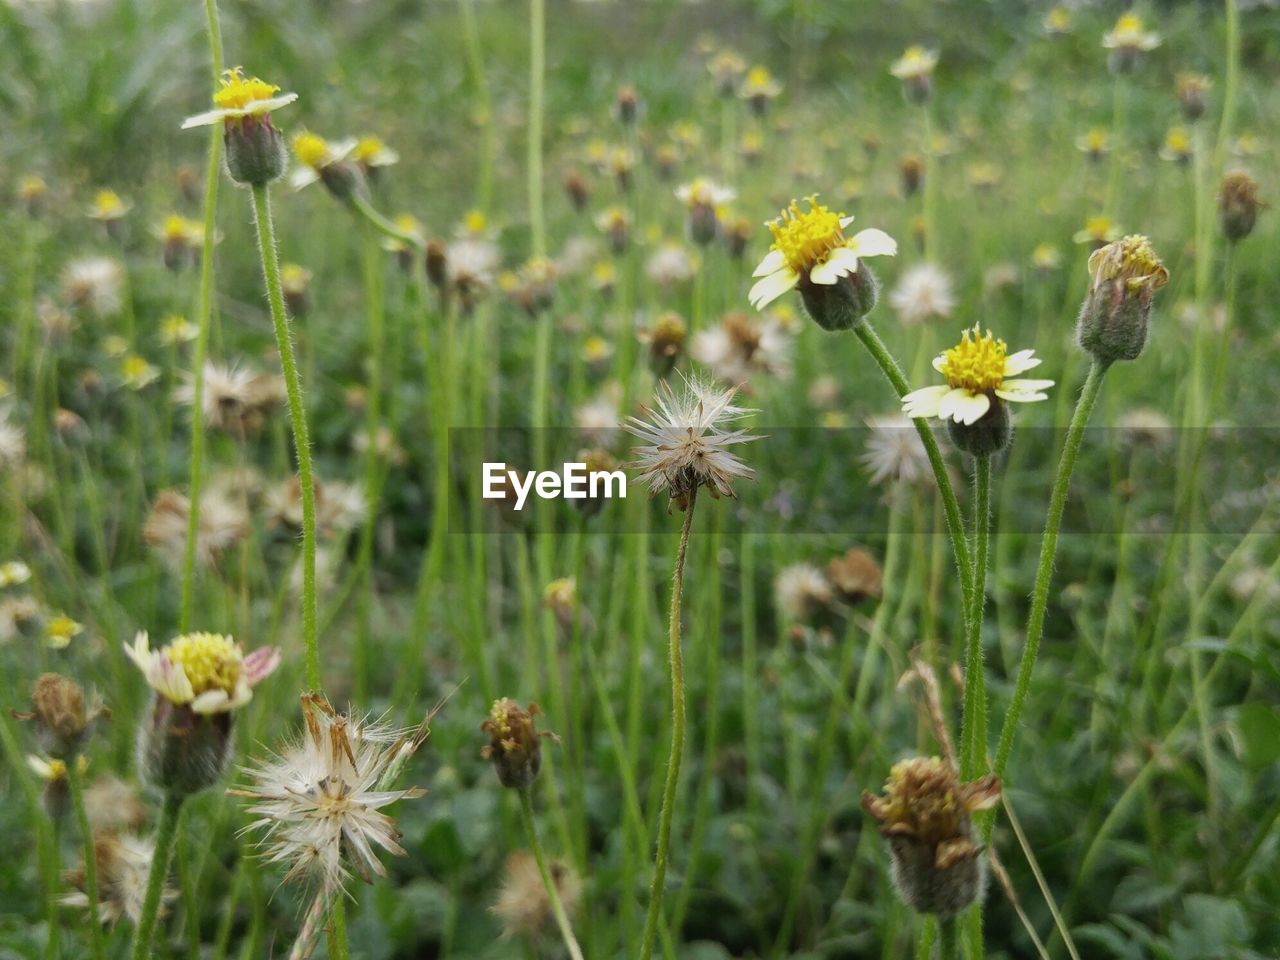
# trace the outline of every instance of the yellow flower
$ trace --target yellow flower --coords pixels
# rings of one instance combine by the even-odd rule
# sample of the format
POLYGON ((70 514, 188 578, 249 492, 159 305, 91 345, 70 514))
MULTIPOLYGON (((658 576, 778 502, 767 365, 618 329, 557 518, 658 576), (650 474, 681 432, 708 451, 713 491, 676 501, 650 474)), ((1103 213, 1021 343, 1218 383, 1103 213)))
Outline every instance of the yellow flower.
POLYGON ((1159 46, 1161 41, 1158 34, 1146 31, 1141 17, 1132 11, 1120 16, 1112 30, 1105 34, 1102 42, 1103 48, 1126 51, 1149 51, 1159 46))
POLYGON ((782 84, 774 78, 768 69, 763 66, 755 66, 748 71, 739 92, 740 96, 745 99, 770 99, 779 95, 782 89, 782 84))
POLYGON ((1120 231, 1116 224, 1108 217, 1103 215, 1089 217, 1084 228, 1073 235, 1073 242, 1078 243, 1091 243, 1097 245, 1101 245, 1116 239, 1120 236, 1120 231))
POLYGON ((122 380, 127 387, 134 390, 141 390, 155 381, 159 376, 159 371, 144 358, 135 354, 131 354, 122 359, 121 370, 122 380))
POLYGON ((1173 126, 1167 133, 1160 155, 1162 159, 1183 163, 1189 162, 1193 152, 1193 146, 1190 136, 1185 128, 1178 126, 1173 126))
POLYGON ((273 647, 261 647, 246 656, 238 643, 228 636, 204 632, 189 633, 178 636, 162 650, 151 651, 146 632, 140 632, 132 645, 125 645, 125 653, 140 668, 149 686, 177 705, 188 705, 196 713, 228 712, 251 700, 253 687, 271 673, 279 664, 279 651, 273 647))
POLYGON ((107 335, 102 341, 102 349, 109 357, 118 358, 124 356, 128 351, 129 347, 128 342, 122 337, 118 335, 107 335))
POLYGON ((198 335, 198 327, 179 314, 169 314, 162 319, 160 326, 160 336, 161 342, 167 345, 193 341, 198 335))
POLYGON ((818 203, 815 195, 805 199, 810 209, 802 211, 795 200, 774 220, 767 224, 773 237, 770 250, 753 273, 758 280, 749 293, 749 300, 757 309, 761 309, 801 283, 834 286, 842 277, 857 272, 860 257, 897 255, 897 243, 880 229, 870 228, 846 238, 844 230, 855 218, 837 213, 818 203))
POLYGON ((211 125, 221 121, 228 121, 238 125, 247 120, 262 120, 268 125, 271 112, 295 101, 298 94, 290 93, 279 95, 280 87, 266 82, 256 77, 245 77, 240 66, 223 71, 218 90, 212 95, 215 109, 187 118, 182 125, 182 129, 211 125))
POLYGON ((1076 139, 1076 148, 1094 157, 1099 157, 1109 152, 1109 140, 1107 131, 1098 127, 1093 127, 1076 139))
POLYGON ((167 244, 173 244, 193 248, 197 248, 203 245, 203 223, 174 213, 167 216, 155 229, 155 235, 167 244))
POLYGON ((1055 269, 1061 264, 1061 254, 1057 247, 1048 243, 1041 243, 1033 250, 1031 258, 1033 265, 1038 269, 1047 271, 1055 269))
POLYGON ((902 56, 891 65, 890 73, 899 79, 906 80, 929 76, 934 70, 938 61, 938 52, 919 45, 912 45, 906 49, 902 56))
POLYGON ((1071 25, 1071 17, 1070 10, 1066 7, 1059 4, 1050 9, 1044 18, 1043 25, 1046 32, 1051 35, 1060 35, 1069 32, 1071 25))
POLYGON ((82 625, 65 615, 60 614, 52 618, 46 623, 45 632, 45 644, 52 649, 63 649, 70 645, 71 641, 83 631, 82 625))
POLYGON ((1141 235, 1129 235, 1094 252, 1089 258, 1088 265, 1093 289, 1111 280, 1121 280, 1129 290, 1157 290, 1169 281, 1169 272, 1157 255, 1146 237, 1141 235))
POLYGON ((97 192, 88 211, 88 217, 102 221, 114 221, 123 218, 131 207, 129 203, 123 200, 114 190, 104 189, 97 192))
POLYGON ((383 167, 393 165, 399 161, 399 154, 388 146, 378 136, 363 136, 356 141, 352 154, 352 159, 366 169, 383 167))
POLYGON ((15 560, 0 564, 0 588, 24 584, 31 579, 31 571, 27 564, 21 561, 15 560))
POLYGON ((991 409, 996 398, 1013 402, 1032 402, 1047 399, 1044 390, 1053 385, 1052 380, 1010 379, 1041 364, 1031 348, 1008 355, 1005 341, 994 338, 989 331, 984 336, 976 323, 972 330, 963 330, 961 342, 933 359, 933 366, 946 379, 946 385, 921 388, 902 397, 903 413, 912 418, 938 418, 968 425, 977 422, 991 409))

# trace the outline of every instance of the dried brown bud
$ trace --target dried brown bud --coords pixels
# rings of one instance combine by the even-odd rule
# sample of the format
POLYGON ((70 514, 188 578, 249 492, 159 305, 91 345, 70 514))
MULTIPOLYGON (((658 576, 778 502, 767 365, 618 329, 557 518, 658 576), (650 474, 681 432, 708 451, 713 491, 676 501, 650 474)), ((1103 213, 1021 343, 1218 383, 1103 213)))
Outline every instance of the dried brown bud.
POLYGON ((843 555, 832 559, 827 566, 827 578, 846 602, 856 603, 868 598, 878 599, 882 594, 882 569, 869 550, 856 547, 850 549, 843 555))
POLYGON ((1219 215, 1222 231, 1230 242, 1237 242, 1248 236, 1254 229, 1260 207, 1265 205, 1258 199, 1258 185, 1252 177, 1242 171, 1226 175, 1222 182, 1219 194, 1219 215))
POLYGON ((38 677, 32 691, 32 710, 28 713, 13 713, 17 719, 35 721, 38 727, 43 750, 52 757, 64 759, 79 752, 93 721, 105 711, 99 704, 86 705, 84 691, 75 681, 55 673, 44 673, 38 677))
POLYGON ((536 730, 535 718, 541 711, 535 703, 524 709, 508 697, 494 701, 488 717, 481 726, 481 730, 490 734, 491 742, 482 749, 482 757, 492 761, 502 786, 516 789, 526 789, 533 784, 541 768, 541 739, 555 735, 536 730))
POLYGON ((993 808, 1002 792, 998 778, 990 776, 962 785, 951 766, 938 757, 903 760, 893 766, 882 797, 864 791, 861 804, 878 823, 892 850, 894 881, 904 902, 920 913, 950 915, 966 908, 980 897, 983 880, 980 848, 973 842, 972 812, 993 808))

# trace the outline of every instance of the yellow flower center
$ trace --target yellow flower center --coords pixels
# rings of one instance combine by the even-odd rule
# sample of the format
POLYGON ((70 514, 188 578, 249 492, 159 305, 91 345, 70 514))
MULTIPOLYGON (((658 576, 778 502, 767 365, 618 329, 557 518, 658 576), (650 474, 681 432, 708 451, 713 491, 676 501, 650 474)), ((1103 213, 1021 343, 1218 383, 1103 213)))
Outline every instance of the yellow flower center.
POLYGON ((474 235, 483 234, 487 227, 487 218, 483 212, 476 210, 472 210, 465 215, 464 222, 464 227, 467 232, 474 235))
POLYGON ((51 639, 69 640, 79 634, 83 628, 79 623, 64 615, 58 615, 49 620, 46 627, 47 636, 51 639))
POLYGON ((329 162, 331 151, 330 146, 324 138, 318 135, 304 131, 294 136, 292 142, 293 151, 299 162, 315 170, 319 170, 329 162))
POLYGON ((751 89, 756 89, 765 88, 769 86, 772 80, 772 75, 766 67, 760 66, 756 66, 749 71, 746 78, 746 86, 751 89))
POLYGON ((218 109, 233 110, 243 110, 251 104, 271 99, 280 91, 280 87, 268 83, 256 77, 245 78, 240 66, 224 71, 220 81, 220 87, 213 95, 214 104, 218 109))
POLYGON ((353 158, 359 162, 368 162, 378 157, 385 149, 385 145, 379 137, 373 136, 366 136, 359 140, 353 151, 353 158))
POLYGON ((97 214, 104 217, 121 216, 124 211, 124 203, 117 193, 111 190, 101 190, 96 194, 94 202, 94 209, 97 214))
POLYGON ((998 388, 1003 382, 1007 348, 1004 341, 993 338, 990 332, 982 335, 976 323, 972 331, 965 330, 958 345, 945 351, 941 372, 951 387, 968 389, 977 392, 986 392, 998 388))
POLYGON ((513 701, 508 698, 504 698, 494 701, 489 716, 491 731, 495 739, 506 740, 510 738, 511 730, 509 722, 509 712, 515 705, 513 701))
POLYGON ((1141 33, 1143 27, 1143 23, 1141 19, 1137 14, 1129 13, 1121 16, 1117 21, 1115 27, 1115 33, 1122 37, 1135 35, 1141 33))
POLYGON ((1098 128, 1093 128, 1088 131, 1085 141, 1087 149, 1092 152, 1101 152, 1106 149, 1107 143, 1107 136, 1106 132, 1098 128))
POLYGON ((1189 153, 1191 148, 1190 138, 1185 130, 1179 126, 1169 131, 1166 138, 1166 147, 1171 153, 1182 154, 1189 153))
POLYGON ((795 201, 776 219, 768 224, 773 237, 771 248, 781 252, 790 268, 806 276, 811 268, 824 260, 829 253, 846 242, 841 223, 844 214, 834 213, 828 208, 817 203, 816 195, 806 198, 809 209, 803 212, 795 201))
POLYGON ((243 660, 239 647, 230 636, 201 632, 182 634, 173 640, 164 650, 168 660, 184 672, 196 697, 209 690, 220 689, 229 694, 233 692, 241 676, 243 660))
POLYGON ((1086 232, 1092 237, 1099 240, 1106 239, 1112 229, 1112 224, 1110 218, 1103 216, 1096 216, 1088 219, 1086 223, 1086 232))

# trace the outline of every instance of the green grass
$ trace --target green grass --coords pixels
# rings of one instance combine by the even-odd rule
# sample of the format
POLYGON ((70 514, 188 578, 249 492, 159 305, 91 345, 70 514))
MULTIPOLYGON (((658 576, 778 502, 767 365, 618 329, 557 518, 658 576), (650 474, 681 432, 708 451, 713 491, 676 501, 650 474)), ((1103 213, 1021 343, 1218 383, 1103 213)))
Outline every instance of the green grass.
MULTIPOLYGON (((547 252, 585 236, 618 274, 611 298, 594 289, 589 269, 559 277, 552 307, 533 319, 497 288, 467 313, 446 304, 321 187, 271 189, 280 258, 311 270, 310 308, 291 320, 318 478, 376 490, 374 515, 319 543, 332 562, 318 595, 320 683, 331 700, 411 725, 447 697, 401 781, 430 791, 393 807, 407 857, 382 856, 389 878, 351 885, 344 913, 352 958, 560 956, 555 923, 537 940, 504 940, 493 912, 508 855, 529 847, 520 802, 480 756, 489 702, 500 695, 542 706, 544 768, 530 798, 541 845, 584 881, 573 929, 588 959, 639 955, 671 738, 666 615, 681 514, 639 492, 585 520, 561 501, 507 514, 478 499, 480 452, 549 468, 582 448, 574 411, 609 389, 629 414, 656 386, 632 327, 673 309, 698 330, 741 310, 776 210, 809 192, 899 239, 900 256, 871 262, 886 292, 922 257, 915 222, 930 224, 929 251, 956 284, 952 316, 905 328, 884 298, 870 317, 914 387, 938 382, 927 360, 976 322, 1043 358, 1051 400, 1019 409, 1012 449, 993 463, 987 604, 981 634, 991 759, 1015 692, 1054 471, 1089 363, 1071 336, 1089 276, 1074 233, 1106 208, 1125 231, 1147 234, 1170 270, 1142 357, 1110 369, 1079 453, 1045 605, 1044 632, 1003 785, 1014 816, 997 809, 991 841, 1030 928, 1053 957, 1100 957, 1186 960, 1274 956, 1280 725, 1274 458, 1277 358, 1274 209, 1227 255, 1213 204, 1223 170, 1248 169, 1267 200, 1277 197, 1276 12, 1241 12, 1241 68, 1228 145, 1218 147, 1228 68, 1226 16, 1216 5, 1142 11, 1164 39, 1117 93, 1099 41, 1122 8, 1077 11, 1069 35, 1045 36, 1040 12, 1015 4, 548 4, 542 163, 547 252), (754 226, 742 260, 718 243, 700 252, 700 279, 663 288, 644 269, 663 239, 690 245, 675 187, 705 173, 736 188, 732 210, 754 226), (785 87, 762 121, 715 95, 699 41, 769 66, 785 87), (1193 165, 1158 158, 1167 128, 1181 123, 1173 78, 1191 69, 1214 79, 1193 165), (942 49, 928 120, 906 102, 888 64, 917 40, 942 49), (642 154, 627 194, 588 161, 594 140, 642 154), (1139 407, 1167 417, 1164 445, 1128 445, 1117 427, 1139 407), (634 217, 630 251, 613 257, 593 218, 614 203, 634 217), (1116 101, 1125 116, 1112 156, 1094 163, 1073 144, 1090 126, 1112 127, 1116 101), (651 160, 682 120, 699 132, 668 181, 651 160), (372 461, 352 447, 371 421, 385 426, 404 458, 372 461), (542 593, 555 578, 575 577, 579 608, 560 623, 542 593), (928 155, 927 189, 904 198, 897 165, 905 153, 928 155), (636 88, 644 107, 633 131, 610 114, 620 85, 636 88), (569 168, 584 171, 593 196, 578 215, 560 185, 569 168), (1185 317, 1196 304, 1230 304, 1226 335, 1185 317), (722 136, 760 131, 763 153, 750 164, 722 136), (1061 266, 1037 271, 1031 251, 1049 242, 1061 266), (602 364, 582 357, 591 335, 612 348, 602 364), (973 186, 971 169, 996 167, 995 185, 973 186)), ((42 751, 30 724, 15 721, 39 672, 54 669, 100 695, 113 713, 88 742, 86 786, 109 774, 135 784, 133 742, 149 691, 120 648, 141 628, 159 645, 179 631, 182 576, 143 541, 142 525, 159 492, 188 485, 190 416, 170 395, 191 367, 194 345, 161 343, 163 316, 198 316, 199 269, 166 270, 152 228, 172 211, 200 220, 207 137, 178 126, 209 103, 208 46, 200 7, 122 2, 0 5, 0 379, 0 411, 25 431, 25 456, 0 465, 0 560, 28 563, 31 582, 0 589, 0 605, 30 596, 39 614, 1 642, 0 958, 93 955, 85 911, 49 907, 84 851, 74 810, 53 824, 24 756, 42 751), (92 254, 119 260, 128 278, 121 306, 100 317, 65 300, 64 266, 92 254), (83 213, 104 186, 133 202, 116 239, 83 213), (141 391, 122 385, 113 335, 159 371, 141 391), (62 613, 85 627, 63 650, 45 643, 45 621, 62 613), (16 195, 27 173, 49 184, 42 212, 29 217, 16 195), (84 426, 58 430, 57 410, 72 411, 84 426)), ((937 937, 893 892, 888 847, 858 803, 901 757, 941 751, 918 687, 898 684, 917 656, 937 670, 944 723, 961 753, 962 696, 950 673, 966 667, 966 610, 935 492, 872 488, 861 460, 864 418, 896 410, 894 393, 857 337, 821 331, 790 296, 791 374, 753 376, 745 401, 764 440, 742 449, 757 476, 737 484, 738 502, 700 496, 688 554, 682 624, 688 722, 656 953, 667 957, 910 957, 937 937), (776 574, 798 561, 820 565, 860 544, 885 567, 884 597, 791 623, 773 600, 776 574), (834 402, 815 399, 818 378, 834 378, 834 402)), ((379 134, 401 157, 370 189, 373 210, 416 215, 428 237, 451 241, 468 210, 484 209, 507 270, 518 270, 536 248, 527 195, 530 59, 526 3, 222 3, 224 59, 300 94, 275 120, 286 133, 379 134)), ((255 498, 247 536, 193 581, 191 625, 284 650, 284 663, 236 719, 231 772, 184 805, 155 956, 286 957, 309 905, 307 892, 255 858, 243 803, 223 796, 243 764, 297 731, 305 675, 298 537, 255 498)), ((220 180, 209 358, 280 371, 246 189, 220 180)), ((289 416, 282 405, 244 438, 209 428, 203 458, 205 488, 227 468, 252 467, 274 488, 294 470, 289 416)), ((1040 956, 1016 907, 993 877, 984 900, 981 937, 988 957, 1040 956)), ((948 452, 962 510, 972 513, 972 465, 948 452)), ((133 924, 105 928, 104 955, 125 956, 133 924)), ((161 802, 146 795, 143 834, 155 830, 161 802)), ((625 462, 631 442, 618 434, 609 451, 625 462)))

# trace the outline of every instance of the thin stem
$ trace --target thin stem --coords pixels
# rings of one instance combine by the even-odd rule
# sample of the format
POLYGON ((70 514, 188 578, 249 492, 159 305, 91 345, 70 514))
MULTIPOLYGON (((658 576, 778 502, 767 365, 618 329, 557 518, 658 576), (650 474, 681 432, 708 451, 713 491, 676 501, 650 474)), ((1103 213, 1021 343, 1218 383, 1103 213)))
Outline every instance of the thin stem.
POLYGON ((583 960, 583 954, 574 934, 537 833, 529 789, 522 789, 517 791, 519 795, 522 820, 532 851, 548 896, 557 925, 572 960, 583 960))
POLYGON ((938 922, 939 938, 939 952, 940 960, 959 960, 960 956, 956 917, 954 915, 941 918, 938 922))
MULTIPOLYGON (((1025 643, 1013 697, 1003 724, 993 771, 996 776, 1003 776, 1012 748, 1020 716, 1029 690, 1031 677, 1043 629, 1060 527, 1071 477, 1085 429, 1102 386, 1108 366, 1095 361, 1091 366, 1067 432, 1055 482, 1052 489, 1027 627, 1025 643)), ((994 820, 988 819, 985 832, 989 836, 994 820)))
POLYGON ((469 69, 477 103, 477 113, 484 130, 484 141, 476 194, 476 207, 487 215, 491 203, 493 175, 496 152, 496 130, 493 120, 492 100, 486 77, 483 58, 483 50, 472 5, 473 0, 460 0, 463 25, 463 35, 469 69))
POLYGON ((96 862, 93 836, 84 801, 82 776, 79 766, 79 756, 73 756, 67 759, 67 773, 70 795, 83 847, 85 893, 87 897, 92 951, 96 960, 103 960, 105 955, 98 907, 99 903, 96 862))
POLYGON ((660 814, 653 876, 640 956, 640 960, 648 960, 652 955, 659 918, 662 912, 663 893, 669 853, 671 827, 685 736, 685 696, 681 639, 681 610, 685 562, 697 493, 696 485, 691 492, 684 516, 674 568, 668 634, 672 690, 673 720, 672 742, 660 814))
MULTIPOLYGON (((223 132, 220 123, 210 127, 207 156, 203 234, 196 324, 197 331, 192 360, 193 394, 188 493, 189 509, 180 594, 179 633, 190 630, 193 612, 195 572, 199 526, 199 503, 205 438, 203 417, 204 369, 213 305, 214 254, 223 132)), ((215 88, 223 71, 222 40, 216 0, 204 0, 213 79, 215 88)))
POLYGON ((326 929, 326 939, 329 957, 333 960, 347 960, 349 953, 345 912, 345 901, 339 896, 332 904, 330 915, 330 922, 326 929))
POLYGON ((528 178, 528 196, 532 251, 535 257, 546 256, 546 242, 543 209, 542 154, 545 66, 545 0, 530 0, 530 98, 527 154, 528 178))
POLYGON ((152 954, 151 948, 163 890, 183 802, 183 796, 166 793, 163 800, 160 817, 154 844, 154 851, 147 882, 142 909, 136 928, 131 953, 132 960, 148 960, 152 954))
POLYGON ((253 204, 258 243, 278 350, 284 375, 299 476, 302 513, 303 635, 306 660, 306 683, 311 690, 319 690, 321 686, 317 634, 316 601, 316 529, 315 494, 309 438, 299 376, 296 364, 280 278, 279 266, 267 185, 257 184, 252 187, 253 204))
POLYGON ((989 455, 975 457, 974 556, 974 582, 969 616, 965 670, 965 688, 962 718, 960 776, 964 781, 979 775, 986 758, 986 699, 982 644, 982 635, 989 547, 991 498, 991 461, 989 455))
POLYGON ((373 545, 381 483, 380 442, 385 314, 383 290, 383 263, 372 220, 367 219, 363 231, 363 264, 368 332, 368 380, 366 392, 365 511, 358 547, 358 562, 362 587, 359 601, 355 661, 355 689, 358 700, 364 700, 368 689, 370 662, 369 649, 374 592, 373 571, 373 545))
MULTIPOLYGON (((963 520, 950 478, 937 443, 926 420, 917 418, 913 422, 924 446, 943 502, 949 534, 961 583, 964 602, 966 611, 971 603, 973 583, 973 569, 965 537, 963 520)), ((868 319, 864 319, 854 326, 854 330, 900 397, 908 392, 909 386, 900 367, 874 329, 868 319)))

